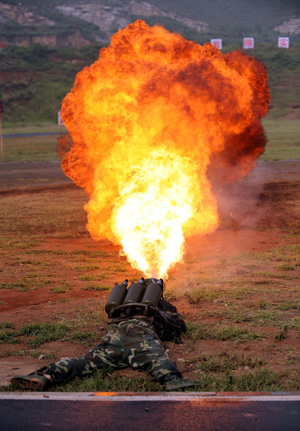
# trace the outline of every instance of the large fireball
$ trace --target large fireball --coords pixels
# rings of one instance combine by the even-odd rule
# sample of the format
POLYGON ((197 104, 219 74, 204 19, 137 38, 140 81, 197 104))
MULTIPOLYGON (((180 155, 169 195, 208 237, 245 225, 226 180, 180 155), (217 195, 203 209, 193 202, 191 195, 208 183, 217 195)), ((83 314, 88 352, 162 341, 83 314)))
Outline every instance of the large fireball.
POLYGON ((263 152, 266 143, 260 119, 267 111, 269 96, 265 67, 252 57, 238 51, 224 55, 209 43, 201 46, 159 26, 150 27, 141 20, 112 36, 110 47, 101 49, 99 60, 78 74, 73 88, 63 101, 61 115, 72 141, 72 147, 62 161, 63 170, 76 184, 84 188, 90 194, 90 202, 84 207, 88 213, 88 229, 95 240, 106 238, 122 247, 132 266, 140 269, 147 276, 166 276, 169 269, 183 257, 185 237, 198 233, 206 234, 218 228, 217 205, 208 179, 215 181, 227 181, 242 178, 254 167, 256 158, 263 152))

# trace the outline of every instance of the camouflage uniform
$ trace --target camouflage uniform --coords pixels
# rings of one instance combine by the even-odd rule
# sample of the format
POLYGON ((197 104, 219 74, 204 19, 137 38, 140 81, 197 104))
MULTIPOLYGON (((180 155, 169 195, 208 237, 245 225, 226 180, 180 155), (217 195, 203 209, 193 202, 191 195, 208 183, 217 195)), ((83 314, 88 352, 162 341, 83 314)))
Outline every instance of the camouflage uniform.
POLYGON ((96 347, 83 357, 70 359, 63 359, 39 370, 38 374, 50 374, 52 383, 60 383, 76 376, 84 376, 92 374, 98 368, 104 368, 123 369, 129 366, 135 369, 142 369, 148 372, 157 381, 163 383, 169 380, 177 379, 182 377, 174 362, 169 357, 151 322, 134 318, 120 322, 111 327, 100 343, 96 347))

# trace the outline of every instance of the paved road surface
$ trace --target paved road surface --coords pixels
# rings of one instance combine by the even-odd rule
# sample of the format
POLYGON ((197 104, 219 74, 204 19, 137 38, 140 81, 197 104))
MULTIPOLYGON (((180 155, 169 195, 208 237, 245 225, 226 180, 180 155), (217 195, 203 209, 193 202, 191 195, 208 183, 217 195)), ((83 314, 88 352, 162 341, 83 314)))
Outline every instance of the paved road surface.
POLYGON ((0 395, 1 431, 40 431, 44 430, 59 431, 120 431, 153 431, 157 430, 168 431, 219 431, 300 431, 300 394, 286 395, 264 395, 252 396, 246 395, 186 394, 154 394, 150 395, 140 394, 106 396, 101 393, 99 397, 92 394, 63 394, 47 393, 30 395, 14 394, 9 393, 0 395))

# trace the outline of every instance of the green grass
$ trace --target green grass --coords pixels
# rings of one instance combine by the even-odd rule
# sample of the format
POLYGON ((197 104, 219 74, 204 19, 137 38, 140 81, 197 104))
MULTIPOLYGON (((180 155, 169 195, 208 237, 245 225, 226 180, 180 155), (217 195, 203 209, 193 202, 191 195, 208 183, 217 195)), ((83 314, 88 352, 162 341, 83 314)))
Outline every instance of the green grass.
MULTIPOLYGON (((196 391, 202 392, 240 392, 293 391, 298 390, 300 383, 299 372, 296 368, 281 374, 266 369, 261 367, 257 369, 244 370, 238 374, 234 374, 230 369, 216 367, 216 370, 210 370, 208 365, 205 371, 196 371, 199 384, 196 391)), ((138 375, 135 378, 122 376, 120 372, 115 371, 109 370, 98 370, 91 376, 81 378, 77 378, 65 384, 51 387, 50 391, 63 392, 159 392, 164 391, 164 387, 153 381, 146 374, 138 375)), ((1 387, 0 391, 15 391, 15 387, 1 387)), ((195 391, 193 387, 191 391, 195 391)))
POLYGON ((66 129, 64 125, 59 125, 51 123, 43 122, 39 125, 17 126, 11 125, 13 126, 7 127, 3 126, 3 134, 16 134, 37 133, 53 133, 55 132, 62 133, 66 132, 66 129))
POLYGON ((194 359, 185 361, 186 368, 190 370, 192 366, 193 369, 201 371, 205 373, 215 373, 226 372, 242 368, 247 369, 261 368, 266 362, 262 359, 228 352, 224 351, 219 355, 204 353, 194 359))
MULTIPOLYGON (((17 200, 12 194, 5 197, 5 205, 1 205, 1 217, 3 217, 0 229, 1 237, 4 242, 10 243, 11 242, 21 244, 23 249, 32 248, 31 244, 37 238, 41 241, 47 238, 55 238, 55 235, 61 232, 68 232, 73 234, 75 238, 90 237, 85 227, 86 221, 86 216, 83 207, 86 197, 84 190, 68 190, 68 200, 64 200, 64 194, 48 192, 44 193, 41 201, 41 197, 37 194, 26 194, 20 195, 17 200)), ((51 253, 51 251, 39 250, 32 250, 32 254, 40 254, 51 253)), ((14 244, 10 244, 10 247, 14 244)))
POLYGON ((104 291, 109 290, 111 289, 111 285, 107 284, 103 285, 103 284, 90 283, 82 287, 82 290, 93 291, 104 291))
POLYGON ((282 375, 263 369, 261 370, 253 370, 235 375, 230 372, 219 374, 203 374, 199 373, 198 380, 200 384, 198 390, 200 391, 239 392, 273 391, 279 391, 282 386, 280 382, 282 375))
POLYGON ((91 299, 87 305, 80 308, 74 313, 71 315, 63 315, 58 317, 59 322, 66 325, 76 332, 78 331, 78 328, 85 328, 83 327, 89 328, 94 327, 92 328, 97 328, 107 320, 106 314, 105 314, 103 305, 91 299))
POLYGON ((83 378, 76 378, 66 384, 60 386, 54 387, 54 391, 73 392, 88 392, 92 391, 109 392, 158 392, 164 390, 162 386, 157 383, 152 381, 148 376, 144 374, 140 376, 137 374, 134 378, 122 376, 118 371, 115 371, 109 370, 97 370, 92 376, 83 378))
POLYGON ((221 298, 219 297, 223 296, 224 292, 220 290, 212 289, 209 287, 205 288, 205 287, 200 286, 198 287, 191 287, 191 289, 185 292, 185 296, 190 304, 198 304, 201 302, 212 302, 217 298, 221 298))
POLYGON ((51 283, 51 281, 45 277, 37 276, 31 273, 30 276, 26 276, 17 281, 14 282, 0 283, 0 289, 13 289, 19 292, 25 292, 31 290, 36 290, 45 286, 46 286, 51 283))
POLYGON ((76 331, 66 338, 67 341, 79 343, 84 345, 85 346, 91 346, 91 344, 98 340, 99 340, 99 334, 95 331, 76 331))
POLYGON ((291 310, 300 309, 300 297, 299 295, 299 300, 291 301, 284 301, 278 305, 278 308, 281 310, 291 310))
POLYGON ((34 348, 38 347, 42 344, 61 339, 66 335, 70 328, 65 324, 59 323, 41 322, 43 323, 24 324, 19 333, 22 335, 26 335, 30 337, 29 338, 28 345, 34 348))
POLYGON ((29 357, 34 358, 36 359, 41 357, 42 355, 42 359, 48 360, 52 360, 56 359, 56 353, 44 354, 40 351, 34 350, 8 350, 1 353, 0 354, 0 358, 13 357, 22 358, 29 357))
POLYGON ((69 285, 59 285, 61 286, 57 286, 51 289, 51 292, 60 294, 61 293, 66 293, 73 288, 69 285))
POLYGON ((284 326, 283 324, 283 327, 279 329, 277 334, 275 336, 275 340, 281 341, 285 339, 287 337, 289 326, 285 324, 284 326))
MULTIPOLYGON (((6 162, 17 161, 21 162, 32 161, 60 161, 60 158, 57 152, 58 144, 58 135, 50 135, 48 136, 44 136, 12 138, 3 139, 3 153, 0 157, 0 162, 6 162)), ((42 182, 41 178, 40 182, 42 182)))
MULTIPOLYGON (((268 140, 265 152, 261 157, 262 161, 275 160, 299 160, 300 156, 299 149, 300 142, 299 141, 300 119, 292 120, 277 119, 275 120, 268 117, 262 121, 265 129, 268 140)), ((57 151, 58 145, 58 135, 51 135, 49 136, 14 138, 4 139, 3 148, 3 153, 2 158, 0 155, 0 161, 60 161, 57 151)), ((31 133, 27 130, 38 130, 42 132, 57 128, 62 126, 47 126, 34 127, 14 128, 7 129, 4 133, 11 133, 15 130, 20 133, 31 133)))
POLYGON ((14 324, 9 322, 3 322, 1 323, 0 324, 0 330, 10 329, 14 329, 14 324))
POLYGON ((285 263, 280 265, 279 265, 275 268, 281 271, 291 271, 295 270, 295 266, 290 264, 285 263))
POLYGON ((263 125, 265 129, 268 140, 265 152, 262 156, 261 159, 265 161, 272 160, 289 160, 291 159, 300 160, 300 119, 294 120, 293 121, 280 119, 273 120, 273 119, 268 118, 263 120, 263 125))
POLYGON ((0 344, 6 343, 9 344, 16 344, 20 342, 21 341, 17 338, 19 334, 17 331, 14 331, 10 329, 0 329, 0 344))
POLYGON ((101 278, 97 275, 81 275, 83 276, 79 276, 78 279, 82 281, 98 281, 99 278, 101 278))
POLYGON ((95 264, 82 264, 75 266, 74 270, 79 271, 91 271, 99 269, 101 269, 101 267, 99 265, 95 264))
MULTIPOLYGON (((224 317, 230 321, 237 323, 248 322, 253 326, 262 327, 262 326, 277 327, 281 325, 285 322, 287 317, 286 314, 278 311, 279 307, 271 303, 270 303, 264 307, 268 309, 262 309, 257 311, 255 304, 252 303, 249 307, 242 306, 236 307, 228 307, 223 314, 224 317)), ((258 304, 259 308, 262 308, 260 304, 258 304)))
POLYGON ((248 329, 242 328, 235 326, 228 326, 219 324, 215 325, 200 324, 195 322, 191 323, 191 322, 187 324, 187 338, 193 341, 197 340, 214 339, 220 340, 222 341, 229 340, 237 342, 242 342, 264 338, 263 334, 250 331, 248 329))

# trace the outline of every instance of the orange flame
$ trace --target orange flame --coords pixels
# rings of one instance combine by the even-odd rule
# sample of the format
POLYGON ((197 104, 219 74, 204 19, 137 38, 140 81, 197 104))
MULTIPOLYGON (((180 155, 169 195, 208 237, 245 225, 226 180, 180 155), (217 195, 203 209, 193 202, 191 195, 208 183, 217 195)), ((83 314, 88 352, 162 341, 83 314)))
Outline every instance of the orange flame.
POLYGON ((198 233, 214 232, 218 225, 217 205, 208 178, 221 181, 241 178, 253 168, 255 159, 264 151, 265 139, 259 119, 266 114, 269 100, 266 72, 264 66, 248 55, 239 52, 223 55, 209 43, 202 46, 171 33, 159 26, 150 27, 141 20, 112 36, 110 47, 102 49, 98 61, 78 73, 73 89, 63 100, 61 115, 73 143, 62 162, 63 171, 78 185, 85 188, 92 198, 85 207, 88 214, 88 229, 95 240, 106 238, 116 244, 121 244, 132 266, 138 268, 148 276, 165 277, 170 267, 182 259, 185 237, 198 233))

